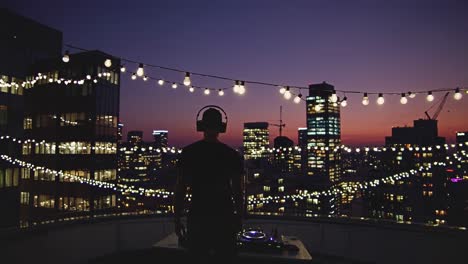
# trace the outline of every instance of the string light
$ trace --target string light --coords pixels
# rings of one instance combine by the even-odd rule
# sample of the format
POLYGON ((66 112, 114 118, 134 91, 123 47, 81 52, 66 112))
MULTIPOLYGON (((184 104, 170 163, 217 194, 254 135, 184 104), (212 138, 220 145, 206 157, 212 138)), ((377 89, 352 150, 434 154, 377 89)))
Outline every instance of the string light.
POLYGON ((132 80, 136 80, 137 78, 136 73, 133 73, 131 77, 132 80))
POLYGON ((332 96, 331 94, 330 100, 332 103, 336 103, 338 101, 338 97, 337 96, 336 91, 333 91, 332 96))
POLYGON ((179 86, 176 85, 178 84, 174 82, 172 85, 172 88, 175 89, 179 86))
POLYGON ((139 77, 142 77, 144 74, 144 70, 143 65, 144 64, 140 63, 136 73, 139 77))
POLYGON ((408 100, 405 95, 405 93, 403 93, 401 94, 400 103, 404 105, 405 104, 407 104, 408 100))
POLYGON ((189 89, 189 90, 192 94, 195 90, 194 87, 191 86, 189 89))
POLYGON ((379 105, 383 105, 385 101, 383 97, 383 94, 381 93, 380 92, 377 100, 377 104, 379 105))
POLYGON ((64 56, 63 54, 62 60, 63 62, 68 63, 70 61, 69 52, 70 51, 66 50, 64 56))
POLYGON ((302 95, 303 94, 299 94, 294 98, 294 102, 297 104, 300 103, 302 95))
POLYGON ((223 96, 224 95, 224 91, 221 89, 219 89, 218 94, 219 96, 223 96))
POLYGON ((434 99, 434 95, 433 97, 432 91, 429 91, 426 97, 426 99, 428 102, 432 102, 434 99))
POLYGON ((233 88, 234 93, 239 93, 239 82, 240 81, 236 80, 234 85, 233 88))
POLYGON ((280 86, 279 92, 281 93, 279 94, 284 94, 286 90, 286 88, 282 86, 280 86))
POLYGON ((288 100, 290 99, 292 95, 291 94, 289 86, 286 86, 286 89, 283 96, 284 96, 285 99, 288 100))
POLYGON ((362 101, 362 104, 365 106, 369 105, 369 99, 367 93, 364 93, 362 101))
POLYGON ((463 96, 462 95, 459 88, 456 88, 454 95, 454 99, 457 100, 461 100, 463 96))
POLYGON ((121 65, 120 70, 123 74, 124 73, 126 72, 126 69, 124 65, 121 65))
POLYGON ((160 79, 159 78, 158 83, 160 86, 164 85, 164 80, 163 79, 160 79))
POLYGON ((204 93, 205 95, 209 95, 210 94, 210 90, 207 88, 205 88, 204 93))
POLYGON ((341 105, 342 107, 346 107, 347 105, 347 98, 345 95, 342 101, 341 100, 341 105))
POLYGON ((242 95, 246 92, 245 83, 244 81, 241 81, 239 87, 238 92, 241 96, 242 95))
POLYGON ((408 92, 408 97, 411 98, 415 98, 416 94, 411 92, 412 91, 408 92))
POLYGON ((104 65, 108 68, 110 68, 112 65, 112 61, 110 59, 106 59, 104 62, 104 65))
POLYGON ((183 83, 185 86, 190 86, 191 82, 190 78, 190 74, 191 73, 187 72, 186 71, 185 76, 183 83))
POLYGON ((144 81, 147 81, 148 79, 149 78, 145 75, 143 78, 144 81))

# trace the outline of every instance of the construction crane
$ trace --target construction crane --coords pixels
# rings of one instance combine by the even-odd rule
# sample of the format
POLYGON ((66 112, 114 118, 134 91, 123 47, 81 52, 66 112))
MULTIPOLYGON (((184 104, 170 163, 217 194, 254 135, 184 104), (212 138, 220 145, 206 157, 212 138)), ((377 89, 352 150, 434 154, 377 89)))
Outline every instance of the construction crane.
POLYGON ((282 136, 282 130, 284 126, 285 128, 286 124, 283 123, 282 116, 282 106, 280 106, 280 119, 276 121, 279 121, 279 124, 273 124, 269 123, 269 125, 274 126, 280 127, 279 128, 279 136, 282 136))
POLYGON ((428 120, 437 120, 437 118, 445 104, 448 96, 449 94, 449 92, 446 92, 446 93, 442 99, 437 103, 431 106, 430 108, 425 111, 425 115, 426 115, 428 120), (438 103, 438 106, 436 110, 432 116, 432 117, 429 115, 428 111, 430 111, 433 107, 437 105, 438 103))

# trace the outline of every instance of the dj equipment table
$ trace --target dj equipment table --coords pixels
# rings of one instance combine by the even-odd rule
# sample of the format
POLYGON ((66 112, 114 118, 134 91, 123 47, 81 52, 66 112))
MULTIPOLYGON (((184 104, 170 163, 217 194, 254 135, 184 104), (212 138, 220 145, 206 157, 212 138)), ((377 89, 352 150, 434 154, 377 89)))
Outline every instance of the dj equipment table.
MULTIPOLYGON (((311 263, 312 258, 302 242, 298 238, 290 236, 282 236, 282 241, 286 244, 294 245, 300 250, 294 251, 290 251, 284 250, 280 252, 260 252, 248 252, 240 251, 238 255, 240 260, 256 260, 256 259, 269 262, 278 263, 311 263)), ((187 250, 184 248, 179 246, 178 242, 178 238, 175 233, 171 233, 171 234, 155 244, 152 248, 177 251, 184 252, 187 250)))

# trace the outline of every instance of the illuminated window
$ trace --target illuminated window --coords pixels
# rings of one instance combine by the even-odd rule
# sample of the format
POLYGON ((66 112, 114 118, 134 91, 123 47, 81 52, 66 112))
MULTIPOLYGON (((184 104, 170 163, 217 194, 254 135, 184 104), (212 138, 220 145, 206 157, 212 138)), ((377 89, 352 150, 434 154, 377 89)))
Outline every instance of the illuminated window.
MULTIPOLYGON (((35 154, 55 154, 56 152, 56 143, 54 142, 43 142, 35 144, 35 154)), ((26 151, 23 147, 23 152, 30 150, 31 149, 26 149, 26 151)))
POLYGON ((84 142, 76 141, 78 142, 72 141, 74 142, 60 142, 59 147, 59 153, 62 154, 90 154, 91 152, 91 144, 88 142, 84 142))
POLYGON ((82 112, 78 113, 64 113, 60 115, 60 126, 72 126, 85 125, 87 121, 87 118, 86 113, 82 112))
POLYGON ((20 203, 24 205, 28 205, 29 203, 29 196, 30 198, 29 192, 21 192, 20 195, 20 203))
POLYGON ((23 128, 26 129, 32 129, 32 118, 30 117, 25 117, 23 121, 23 128))
POLYGON ((117 174, 115 169, 110 169, 106 170, 99 170, 95 171, 95 179, 101 181, 111 181, 116 179, 116 174, 117 174))
POLYGON ((98 154, 113 154, 117 153, 117 145, 116 143, 108 142, 96 142, 95 147, 95 153, 98 154))

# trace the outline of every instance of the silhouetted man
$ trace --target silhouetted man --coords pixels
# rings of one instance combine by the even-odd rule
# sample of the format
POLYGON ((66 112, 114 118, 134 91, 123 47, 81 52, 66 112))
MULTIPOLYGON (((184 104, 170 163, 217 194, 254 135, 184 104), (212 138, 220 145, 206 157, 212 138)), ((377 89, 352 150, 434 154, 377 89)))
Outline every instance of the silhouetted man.
POLYGON ((180 157, 178 166, 179 170, 177 181, 175 197, 175 230, 180 239, 183 235, 183 227, 181 223, 181 217, 184 211, 184 199, 188 187, 192 193, 187 219, 187 245, 191 259, 195 263, 204 263, 212 250, 217 263, 230 263, 236 255, 236 234, 241 228, 241 222, 243 210, 243 198, 241 190, 241 182, 243 171, 243 162, 241 156, 234 150, 218 140, 219 133, 226 132, 227 119, 226 112, 217 106, 206 106, 197 113, 197 131, 202 131, 204 135, 203 139, 184 148, 180 157), (201 110, 208 108, 203 114, 202 120, 198 120, 201 110), (226 122, 223 122, 221 113, 218 108, 225 114, 226 122))

